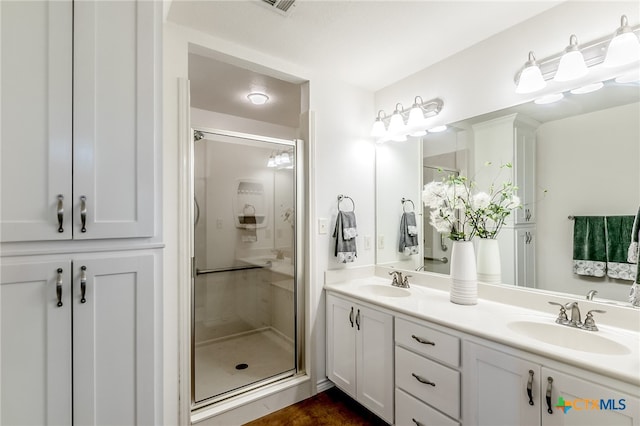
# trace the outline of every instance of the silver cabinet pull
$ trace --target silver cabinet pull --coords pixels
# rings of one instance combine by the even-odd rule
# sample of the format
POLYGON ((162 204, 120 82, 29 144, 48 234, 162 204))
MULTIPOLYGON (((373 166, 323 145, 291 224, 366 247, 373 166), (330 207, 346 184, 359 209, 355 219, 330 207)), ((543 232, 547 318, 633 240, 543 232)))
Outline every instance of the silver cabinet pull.
POLYGON ((80 211, 81 219, 81 223, 82 227, 81 228, 81 232, 84 233, 86 232, 86 221, 87 213, 86 200, 86 196, 81 196, 80 198, 81 204, 80 211))
POLYGON ((546 392, 546 396, 547 410, 548 414, 553 414, 551 399, 552 395, 552 387, 553 379, 552 377, 548 377, 548 383, 546 392))
POLYGON ((358 309, 355 321, 356 322, 357 330, 360 330, 360 309, 358 309))
POLYGON ((428 380, 414 373, 412 373, 412 376, 421 383, 429 385, 435 387, 436 385, 435 383, 428 380))
POLYGON ((422 344, 435 346, 435 342, 430 341, 414 335, 411 335, 412 338, 418 342, 422 344))
POLYGON ((81 269, 81 277, 80 281, 81 291, 81 297, 80 302, 84 304, 86 301, 85 294, 86 296, 86 284, 87 280, 86 275, 86 266, 83 266, 79 269, 81 269))
POLYGON ((60 194, 57 197, 58 202, 57 203, 57 212, 58 228, 58 232, 63 234, 64 230, 63 226, 64 220, 64 208, 63 204, 64 196, 60 194))
POLYGON ((56 286, 57 306, 57 307, 61 307, 63 306, 62 297, 62 277, 63 269, 58 267, 57 272, 58 276, 57 277, 56 286))
POLYGON ((529 405, 533 406, 534 404, 532 393, 532 387, 533 383, 534 371, 533 370, 529 370, 529 376, 527 384, 527 393, 529 400, 529 405))

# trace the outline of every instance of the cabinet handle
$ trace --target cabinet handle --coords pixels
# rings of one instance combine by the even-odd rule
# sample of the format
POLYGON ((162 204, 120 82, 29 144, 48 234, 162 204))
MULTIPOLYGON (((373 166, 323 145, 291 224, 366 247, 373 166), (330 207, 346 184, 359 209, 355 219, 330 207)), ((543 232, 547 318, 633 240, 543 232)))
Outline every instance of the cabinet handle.
POLYGON ((417 426, 424 426, 424 424, 420 422, 413 418, 411 419, 415 424, 417 426))
POLYGON ((553 414, 552 406, 551 402, 552 392, 552 387, 553 379, 552 377, 548 377, 548 383, 546 392, 546 396, 547 410, 548 414, 553 414))
POLYGON ((86 266, 82 265, 80 269, 81 269, 81 277, 80 281, 81 291, 81 297, 80 302, 84 304, 86 301, 85 294, 86 296, 86 284, 87 280, 86 275, 86 266))
POLYGON ((527 393, 529 400, 529 405, 533 406, 534 404, 532 393, 532 387, 533 383, 534 371, 533 370, 529 370, 529 376, 527 384, 527 393))
POLYGON ((58 202, 57 203, 57 212, 58 228, 58 232, 63 234, 64 230, 63 226, 64 220, 64 208, 63 204, 64 196, 60 194, 57 197, 58 202))
POLYGON ((352 329, 354 325, 354 316, 353 318, 354 313, 354 309, 355 308, 351 307, 350 314, 349 313, 349 318, 351 325, 352 329))
POLYGON ((355 321, 356 322, 357 330, 360 330, 360 309, 358 309, 355 321))
POLYGON ((81 205, 80 209, 81 221, 81 226, 82 224, 81 231, 82 233, 86 233, 86 221, 87 213, 86 200, 86 196, 82 196, 80 197, 81 205))
POLYGON ((435 346, 435 342, 430 341, 414 335, 411 335, 412 338, 418 342, 422 344, 430 345, 435 346))
POLYGON ((61 307, 63 306, 62 297, 62 277, 63 269, 58 267, 57 272, 58 276, 57 277, 56 286, 57 306, 57 307, 61 307))
POLYGON ((435 383, 423 378, 424 377, 419 376, 414 373, 412 373, 412 376, 421 383, 429 385, 435 387, 436 385, 435 383))

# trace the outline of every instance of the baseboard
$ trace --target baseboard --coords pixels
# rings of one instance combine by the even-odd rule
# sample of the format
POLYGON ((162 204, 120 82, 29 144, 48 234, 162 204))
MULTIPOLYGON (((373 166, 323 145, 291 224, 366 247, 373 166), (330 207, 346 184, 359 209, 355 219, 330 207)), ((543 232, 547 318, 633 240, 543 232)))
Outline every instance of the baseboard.
POLYGON ((335 386, 333 382, 332 382, 327 378, 325 378, 317 382, 316 388, 318 393, 325 391, 335 386))

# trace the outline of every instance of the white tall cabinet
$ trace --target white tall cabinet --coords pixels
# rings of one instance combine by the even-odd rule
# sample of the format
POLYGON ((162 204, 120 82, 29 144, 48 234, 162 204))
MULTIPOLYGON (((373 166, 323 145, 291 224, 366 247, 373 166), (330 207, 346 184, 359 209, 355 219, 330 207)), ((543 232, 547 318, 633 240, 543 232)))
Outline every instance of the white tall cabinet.
POLYGON ((503 283, 526 287, 536 288, 535 267, 535 228, 536 216, 535 212, 537 192, 535 167, 536 131, 539 123, 520 114, 512 114, 473 125, 475 179, 480 190, 487 191, 494 184, 498 190, 504 182, 511 182, 518 188, 517 192, 523 207, 516 210, 508 217, 502 230, 498 235, 501 257, 501 274, 503 283), (510 163, 512 167, 499 167, 510 163), (491 162, 491 166, 485 165, 491 162))
POLYGON ((161 290, 162 246, 158 229, 160 110, 161 3, 141 0, 110 2, 95 0, 55 0, 47 1, 0 1, 2 71, 1 75, 0 270, 0 424, 79 425, 114 424, 161 425, 161 290))

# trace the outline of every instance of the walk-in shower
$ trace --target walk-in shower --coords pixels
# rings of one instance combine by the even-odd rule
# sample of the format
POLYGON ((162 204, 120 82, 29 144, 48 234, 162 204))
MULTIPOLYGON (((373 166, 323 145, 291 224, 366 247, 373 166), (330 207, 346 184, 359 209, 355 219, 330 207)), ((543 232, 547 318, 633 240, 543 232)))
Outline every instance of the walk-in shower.
POLYGON ((194 129, 192 169, 194 200, 193 236, 194 270, 192 282, 192 403, 195 407, 219 401, 269 383, 296 375, 300 371, 301 311, 298 261, 300 245, 298 241, 298 173, 299 141, 290 141, 214 130, 194 129))

